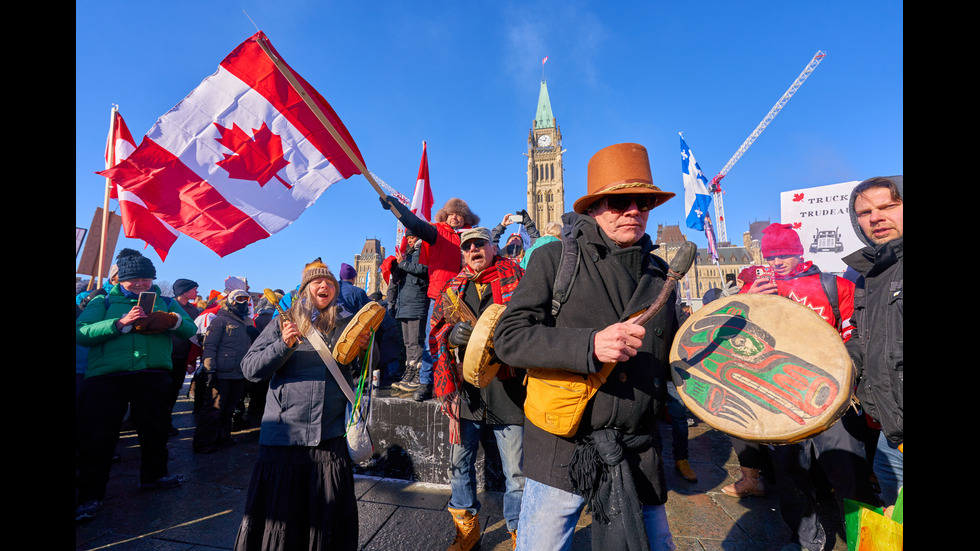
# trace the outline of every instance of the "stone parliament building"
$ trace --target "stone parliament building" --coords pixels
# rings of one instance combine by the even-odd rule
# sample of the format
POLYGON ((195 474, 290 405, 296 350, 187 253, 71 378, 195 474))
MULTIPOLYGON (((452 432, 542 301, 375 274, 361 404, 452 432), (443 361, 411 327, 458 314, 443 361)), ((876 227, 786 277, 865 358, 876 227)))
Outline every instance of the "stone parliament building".
MULTIPOLYGON (((539 229, 543 229, 549 222, 558 221, 565 211, 563 154, 561 130, 553 113, 546 81, 541 80, 537 108, 527 139, 527 211, 539 229)), ((717 244, 718 262, 714 262, 707 249, 698 248, 695 264, 682 281, 679 291, 682 302, 700 305, 700 299, 708 289, 724 287, 726 281, 735 280, 741 270, 752 265, 765 265, 761 255, 761 231, 770 221, 756 221, 744 232, 741 246, 723 242, 717 244)), ((377 238, 367 238, 360 254, 355 255, 353 266, 357 273, 356 285, 364 289, 368 295, 378 291, 385 295, 387 284, 382 277, 380 266, 385 257, 385 249, 377 238)), ((679 225, 658 224, 656 235, 651 235, 660 246, 656 253, 669 262, 686 238, 679 225)))

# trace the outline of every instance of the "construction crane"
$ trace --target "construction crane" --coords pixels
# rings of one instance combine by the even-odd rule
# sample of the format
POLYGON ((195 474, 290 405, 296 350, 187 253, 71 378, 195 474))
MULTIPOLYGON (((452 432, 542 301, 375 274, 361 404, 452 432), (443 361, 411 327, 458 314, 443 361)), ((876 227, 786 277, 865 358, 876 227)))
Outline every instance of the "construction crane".
POLYGON ((806 67, 789 88, 777 102, 723 168, 711 181, 709 187, 714 203, 717 222, 717 237, 719 242, 728 242, 720 181, 744 154, 796 92, 827 54, 819 49, 806 67))

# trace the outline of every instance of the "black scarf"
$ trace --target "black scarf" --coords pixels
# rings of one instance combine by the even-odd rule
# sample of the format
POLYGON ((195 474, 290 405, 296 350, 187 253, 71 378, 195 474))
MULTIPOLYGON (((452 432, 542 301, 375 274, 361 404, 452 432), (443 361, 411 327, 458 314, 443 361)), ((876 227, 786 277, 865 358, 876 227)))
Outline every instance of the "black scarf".
POLYGON ((653 437, 649 435, 627 435, 615 429, 602 429, 594 432, 577 444, 569 466, 569 474, 573 486, 586 502, 595 522, 592 526, 592 549, 611 549, 648 550, 649 546, 642 509, 629 466, 625 461, 625 450, 643 451, 652 445, 653 437))

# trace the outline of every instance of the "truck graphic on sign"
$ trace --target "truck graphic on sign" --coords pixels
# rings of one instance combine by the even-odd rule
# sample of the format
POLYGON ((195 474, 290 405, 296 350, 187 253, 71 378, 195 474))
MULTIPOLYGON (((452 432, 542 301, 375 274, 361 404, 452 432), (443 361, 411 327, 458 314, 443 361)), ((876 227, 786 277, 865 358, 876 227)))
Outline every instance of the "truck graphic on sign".
POLYGON ((843 253, 843 244, 840 239, 838 228, 834 230, 826 230, 822 231, 818 229, 809 248, 810 253, 826 252, 843 253))

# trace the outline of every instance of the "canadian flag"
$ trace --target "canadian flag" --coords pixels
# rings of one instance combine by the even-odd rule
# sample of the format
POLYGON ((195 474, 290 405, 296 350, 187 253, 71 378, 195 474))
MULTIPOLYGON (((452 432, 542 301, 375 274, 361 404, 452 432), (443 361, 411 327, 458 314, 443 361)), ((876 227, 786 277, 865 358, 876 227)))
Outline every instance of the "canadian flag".
POLYGON ((120 189, 133 193, 160 220, 224 256, 279 231, 297 219, 331 184, 360 172, 363 161, 355 143, 329 104, 282 60, 261 30, 237 47, 221 63, 216 72, 155 123, 132 155, 103 174, 113 180, 120 189), (357 156, 358 166, 350 155, 357 156))
MULTIPOLYGON (((431 221, 431 211, 433 204, 433 197, 430 186, 426 146, 426 142, 423 141, 423 151, 413 197, 410 203, 410 210, 419 217, 427 221, 431 221)), ((407 243, 405 235, 405 228, 399 223, 397 233, 397 243, 396 250, 403 252, 407 252, 407 243)), ((395 196, 404 204, 409 205, 407 201, 402 199, 395 191, 395 196)))
MULTIPOLYGON (((149 211, 141 199, 130 191, 118 189, 114 182, 110 187, 110 198, 118 199, 125 237, 141 239, 154 248, 161 260, 165 260, 170 248, 177 239, 178 233, 174 228, 162 221, 149 211)), ((111 168, 131 155, 136 150, 136 144, 120 113, 114 108, 111 115, 111 121, 106 150, 106 169, 111 168)))
MULTIPOLYGON (((105 156, 105 165, 106 169, 111 168, 120 161, 128 157, 136 148, 135 141, 118 110, 114 107, 111 113, 110 129, 107 141, 105 156)), ((110 199, 117 199, 117 189, 113 182, 110 186, 110 199)))
POLYGON ((433 204, 433 197, 430 186, 426 146, 426 142, 423 142, 423 151, 416 185, 411 205, 411 211, 421 218, 427 221, 431 221, 431 211, 433 204))

